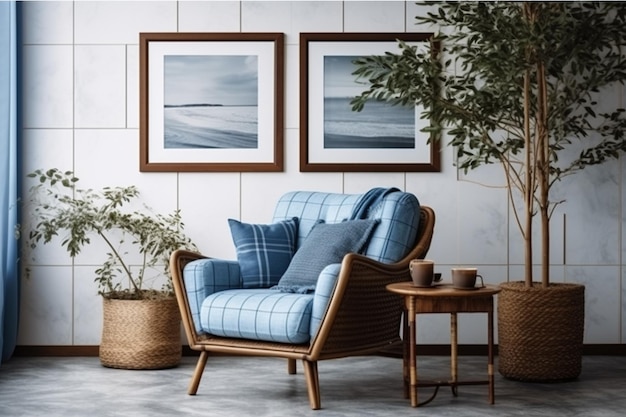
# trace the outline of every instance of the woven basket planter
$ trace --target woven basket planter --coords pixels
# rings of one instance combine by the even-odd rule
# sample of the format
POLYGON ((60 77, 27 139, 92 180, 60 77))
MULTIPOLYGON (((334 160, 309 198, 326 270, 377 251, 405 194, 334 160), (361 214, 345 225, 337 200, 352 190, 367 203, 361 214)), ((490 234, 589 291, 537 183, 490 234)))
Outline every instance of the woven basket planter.
POLYGON ((101 364, 106 367, 126 369, 158 369, 174 367, 179 364, 182 354, 182 346, 180 332, 180 315, 177 303, 174 298, 161 300, 123 300, 103 298, 103 331, 99 354, 101 364))
POLYGON ((578 377, 581 371, 584 324, 584 285, 565 283, 552 284, 546 289, 541 288, 541 284, 536 283, 532 288, 526 288, 523 282, 508 282, 500 285, 502 291, 498 297, 498 350, 499 354, 498 367, 500 374, 510 379, 533 382, 553 382, 570 380, 578 377))

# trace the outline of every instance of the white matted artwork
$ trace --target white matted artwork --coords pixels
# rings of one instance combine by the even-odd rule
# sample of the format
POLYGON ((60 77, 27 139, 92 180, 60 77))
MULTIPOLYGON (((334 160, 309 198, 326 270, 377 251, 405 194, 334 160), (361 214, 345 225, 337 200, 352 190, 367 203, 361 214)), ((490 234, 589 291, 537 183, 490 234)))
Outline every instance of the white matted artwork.
POLYGON ((362 56, 383 55, 387 52, 399 52, 398 39, 421 48, 429 48, 432 34, 417 33, 301 33, 300 38, 301 109, 300 122, 300 170, 315 172, 352 171, 370 172, 375 171, 440 171, 438 141, 429 141, 430 135, 419 131, 430 124, 419 116, 422 110, 418 107, 395 106, 383 101, 369 101, 361 112, 353 112, 349 101, 368 88, 352 74, 356 68, 353 61, 362 56))
POLYGON ((277 33, 141 33, 140 38, 140 170, 149 172, 162 171, 281 171, 283 167, 283 96, 284 34, 277 33))

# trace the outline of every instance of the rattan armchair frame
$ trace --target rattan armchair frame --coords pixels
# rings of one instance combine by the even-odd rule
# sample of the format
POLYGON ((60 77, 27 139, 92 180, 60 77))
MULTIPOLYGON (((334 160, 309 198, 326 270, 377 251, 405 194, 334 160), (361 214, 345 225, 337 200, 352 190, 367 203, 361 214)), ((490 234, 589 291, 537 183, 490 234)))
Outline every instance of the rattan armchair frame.
POLYGON ((321 409, 321 401, 317 361, 376 353, 401 344, 400 332, 403 301, 401 297, 386 290, 387 284, 410 280, 408 265, 411 259, 424 258, 429 250, 434 230, 435 218, 434 209, 421 205, 419 234, 412 250, 399 263, 385 264, 351 252, 344 257, 338 279, 326 312, 316 336, 308 344, 288 344, 233 338, 229 338, 197 333, 193 322, 182 273, 185 265, 193 260, 207 258, 200 254, 183 250, 175 251, 171 256, 170 269, 186 335, 190 349, 201 352, 188 389, 188 395, 195 395, 210 353, 287 358, 288 362, 288 373, 296 374, 296 360, 302 360, 311 410, 321 409))

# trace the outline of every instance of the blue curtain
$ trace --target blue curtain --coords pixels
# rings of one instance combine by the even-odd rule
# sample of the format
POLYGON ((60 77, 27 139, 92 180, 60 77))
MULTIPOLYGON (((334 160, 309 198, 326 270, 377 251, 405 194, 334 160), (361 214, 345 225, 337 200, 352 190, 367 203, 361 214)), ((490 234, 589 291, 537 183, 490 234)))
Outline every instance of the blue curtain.
POLYGON ((17 14, 15 1, 0 1, 0 340, 1 362, 11 357, 15 348, 17 337, 19 292, 18 261, 18 242, 16 238, 16 230, 19 208, 17 204, 18 177, 17 124, 17 14))

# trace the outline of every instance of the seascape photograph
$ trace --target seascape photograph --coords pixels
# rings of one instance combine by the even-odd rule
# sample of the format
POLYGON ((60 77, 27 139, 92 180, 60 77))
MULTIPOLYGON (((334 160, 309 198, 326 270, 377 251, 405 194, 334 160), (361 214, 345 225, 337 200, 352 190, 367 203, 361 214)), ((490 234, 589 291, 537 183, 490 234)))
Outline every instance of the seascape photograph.
POLYGON ((356 69, 353 62, 358 56, 324 56, 324 149, 339 149, 360 148, 364 149, 379 148, 399 149, 397 148, 415 148, 415 107, 394 106, 386 102, 370 100, 361 112, 353 112, 349 101, 366 89, 365 85, 357 82, 352 72, 356 69))
POLYGON ((251 55, 165 55, 164 63, 164 148, 171 149, 206 148, 223 149, 251 149, 258 148, 258 56, 251 55))

